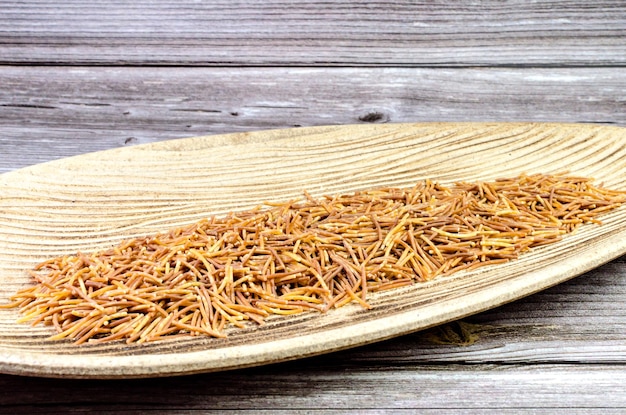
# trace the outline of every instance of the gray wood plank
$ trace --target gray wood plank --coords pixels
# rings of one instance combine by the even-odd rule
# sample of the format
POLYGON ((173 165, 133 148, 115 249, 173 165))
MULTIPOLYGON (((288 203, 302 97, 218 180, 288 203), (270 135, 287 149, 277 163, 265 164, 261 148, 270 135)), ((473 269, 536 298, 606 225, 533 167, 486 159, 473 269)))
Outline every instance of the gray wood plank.
POLYGON ((538 121, 610 123, 626 125, 626 71, 618 68, 243 68, 13 67, 0 65, 0 172, 66 156, 128 145, 192 136, 303 126, 373 122, 479 121, 538 121))
POLYGON ((593 408, 605 410, 626 409, 626 394, 622 393, 626 375, 623 366, 547 365, 525 366, 463 365, 435 366, 413 365, 401 367, 391 367, 370 365, 329 367, 315 359, 305 362, 283 364, 265 368, 224 373, 161 379, 110 381, 37 380, 0 375, 0 388, 16 392, 1 399, 5 410, 12 413, 34 413, 51 408, 59 413, 97 409, 98 413, 108 413, 174 410, 177 414, 198 411, 257 413, 261 411, 298 411, 312 413, 334 410, 359 412, 363 411, 438 410, 454 411, 471 410, 490 412, 501 410, 543 411, 558 410, 580 413, 593 408), (168 391, 161 394, 153 390, 168 391))
POLYGON ((210 2, 151 0, 109 2, 105 5, 82 0, 67 2, 40 1, 4 1, 0 15, 0 63, 23 64, 60 63, 64 64, 161 65, 228 65, 247 66, 270 65, 331 65, 486 66, 521 65, 540 66, 621 65, 626 64, 626 5, 620 0, 527 2, 519 0, 503 2, 486 0, 453 4, 447 2, 379 0, 375 2, 319 1, 297 3, 281 0, 250 2, 215 0, 210 2))

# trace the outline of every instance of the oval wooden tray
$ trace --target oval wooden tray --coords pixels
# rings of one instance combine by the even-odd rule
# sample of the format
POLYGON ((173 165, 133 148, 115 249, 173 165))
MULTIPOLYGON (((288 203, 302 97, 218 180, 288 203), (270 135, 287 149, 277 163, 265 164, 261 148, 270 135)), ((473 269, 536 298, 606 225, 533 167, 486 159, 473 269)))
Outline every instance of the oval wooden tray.
MULTIPOLYGON (((382 186, 409 186, 426 177, 447 184, 460 180, 475 181, 525 173, 553 173, 568 170, 573 174, 588 176, 610 188, 626 189, 626 128, 570 124, 485 123, 426 123, 315 127, 190 138, 93 153, 43 164, 0 175, 0 301, 6 302, 11 294, 30 283, 26 270, 47 257, 108 247, 126 238, 148 234, 193 222, 210 215, 251 208, 265 201, 283 201, 301 196, 305 189, 314 196, 342 193, 382 186)), ((232 332, 227 339, 193 338, 164 341, 141 345, 112 344, 75 346, 69 341, 48 341, 51 328, 17 323, 17 310, 0 310, 0 372, 33 376, 93 378, 155 377, 231 369, 305 357, 369 343, 408 333, 495 307, 565 281, 626 252, 626 206, 603 217, 603 226, 585 226, 559 243, 536 249, 513 262, 436 279, 430 282, 370 295, 371 311, 354 304, 325 314, 309 313, 296 316, 270 318, 267 325, 232 332)))

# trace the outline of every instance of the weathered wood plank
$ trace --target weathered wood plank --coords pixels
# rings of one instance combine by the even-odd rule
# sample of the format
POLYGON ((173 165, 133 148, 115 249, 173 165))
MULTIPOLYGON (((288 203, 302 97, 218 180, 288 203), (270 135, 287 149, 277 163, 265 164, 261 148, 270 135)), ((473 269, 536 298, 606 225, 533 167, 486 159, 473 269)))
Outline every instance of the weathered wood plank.
POLYGON ((87 1, 57 2, 44 0, 33 2, 4 1, 0 15, 0 63, 23 64, 59 63, 75 64, 194 65, 369 65, 450 66, 496 65, 593 66, 626 64, 626 39, 623 29, 626 23, 626 5, 618 0, 553 2, 491 1, 451 4, 447 2, 414 2, 382 0, 376 2, 316 1, 295 4, 288 1, 249 2, 218 0, 209 2, 185 1, 113 1, 104 5, 87 1))
POLYGON ((35 413, 52 407, 56 413, 93 410, 103 413, 174 410, 178 413, 197 411, 256 413, 260 411, 289 411, 293 413, 313 413, 331 410, 353 411, 357 413, 364 411, 397 411, 415 409, 458 411, 473 410, 492 413, 500 410, 552 413, 559 410, 575 413, 591 408, 601 408, 608 411, 626 408, 626 396, 623 392, 626 374, 622 365, 589 366, 585 365, 537 365, 533 366, 461 365, 437 366, 409 365, 402 367, 369 365, 329 367, 314 359, 307 362, 281 364, 266 368, 225 373, 161 379, 114 381, 86 381, 34 379, 0 375, 0 388, 14 392, 1 398, 2 408, 8 413, 35 413))
POLYGON ((19 67, 3 66, 0 72, 0 172, 66 156, 127 145, 191 136, 301 126, 379 122, 459 121, 552 121, 626 124, 626 72, 619 68, 522 68, 442 69, 414 68, 169 68, 19 67))

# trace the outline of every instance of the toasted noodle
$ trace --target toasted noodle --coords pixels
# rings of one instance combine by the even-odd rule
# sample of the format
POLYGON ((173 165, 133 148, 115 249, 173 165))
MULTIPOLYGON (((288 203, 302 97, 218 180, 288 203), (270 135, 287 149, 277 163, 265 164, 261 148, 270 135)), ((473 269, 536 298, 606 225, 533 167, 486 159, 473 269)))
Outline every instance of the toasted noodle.
POLYGON ((226 327, 245 328, 248 321, 262 324, 268 315, 295 314, 311 310, 322 312, 354 302, 368 308, 368 293, 395 288, 464 270, 509 261, 533 247, 555 242, 584 223, 600 223, 595 216, 616 208, 626 200, 626 193, 592 186, 588 178, 538 174, 478 183, 459 183, 449 188, 430 181, 419 182, 412 189, 384 188, 316 200, 306 193, 304 199, 208 219, 166 233, 126 241, 111 249, 90 254, 79 253, 47 260, 31 271, 37 285, 19 291, 5 308, 19 307, 23 317, 19 320, 50 325, 58 332, 51 339, 72 338, 76 343, 121 340, 141 343, 184 335, 224 337, 226 327))

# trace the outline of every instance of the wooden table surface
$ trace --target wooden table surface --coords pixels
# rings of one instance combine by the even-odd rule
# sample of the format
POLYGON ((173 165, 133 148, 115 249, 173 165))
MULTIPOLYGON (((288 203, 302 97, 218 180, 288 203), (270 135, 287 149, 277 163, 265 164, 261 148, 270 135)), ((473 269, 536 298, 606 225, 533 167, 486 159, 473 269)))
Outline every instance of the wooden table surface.
MULTIPOLYGON (((377 2, 313 1, 299 5, 286 1, 113 1, 99 7, 83 0, 65 2, 4 0, 0 8, 0 173, 85 152, 190 136, 315 125, 431 121, 551 121, 626 125, 626 4, 622 1, 527 1, 421 2, 381 0, 377 2)), ((75 411, 130 413, 160 412, 335 413, 431 412, 556 413, 619 413, 626 410, 626 258, 622 257, 571 281, 491 311, 421 332, 376 344, 304 360, 230 372, 147 380, 99 381, 45 379, 0 375, 0 411, 4 413, 65 413, 75 411)))

